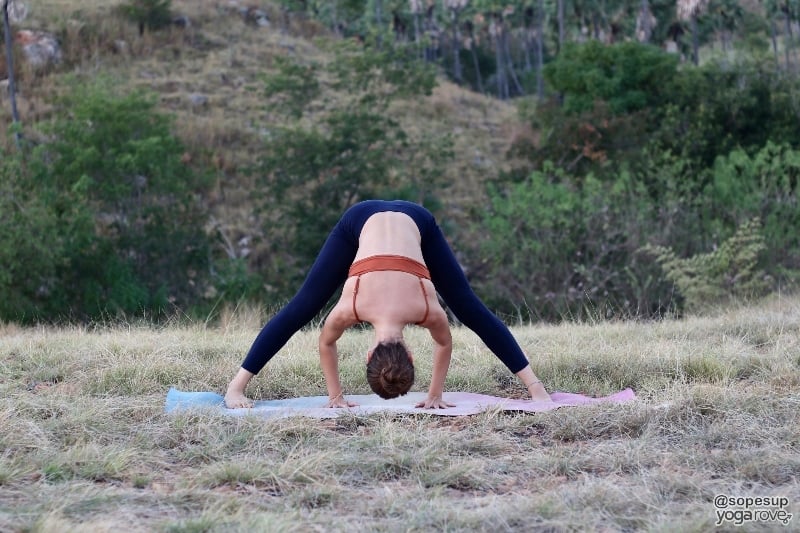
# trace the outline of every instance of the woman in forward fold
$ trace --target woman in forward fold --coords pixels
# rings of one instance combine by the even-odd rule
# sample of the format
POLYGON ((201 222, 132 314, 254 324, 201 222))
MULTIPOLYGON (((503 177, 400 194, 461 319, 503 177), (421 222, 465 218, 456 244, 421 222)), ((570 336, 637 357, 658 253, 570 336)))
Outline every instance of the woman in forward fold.
POLYGON ((508 329, 475 295, 431 213, 421 206, 407 201, 367 200, 350 207, 331 232, 299 291, 288 304, 267 323, 255 340, 239 371, 228 386, 224 401, 229 408, 251 407, 253 403, 244 395, 248 383, 285 344, 292 335, 312 320, 322 309, 340 285, 344 282, 341 298, 324 321, 319 340, 320 358, 329 396, 327 407, 348 407, 356 405, 344 398, 339 379, 336 342, 347 328, 365 320, 374 327, 375 340, 367 355, 367 378, 373 390, 383 398, 392 398, 407 393, 414 381, 413 360, 403 341, 403 328, 410 323, 429 329, 434 345, 434 363, 428 397, 416 407, 445 408, 453 406, 442 399, 444 384, 451 357, 452 343, 447 317, 436 296, 437 291, 456 317, 479 336, 489 348, 523 383, 534 400, 550 401, 549 395, 532 370, 526 357, 508 329))

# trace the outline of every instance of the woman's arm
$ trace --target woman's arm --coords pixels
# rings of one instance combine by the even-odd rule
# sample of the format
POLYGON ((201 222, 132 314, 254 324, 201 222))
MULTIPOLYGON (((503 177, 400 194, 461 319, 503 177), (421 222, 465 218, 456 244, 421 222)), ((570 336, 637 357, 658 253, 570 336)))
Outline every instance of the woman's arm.
POLYGON ((336 343, 346 329, 354 323, 339 317, 335 308, 325 321, 321 331, 319 340, 320 362, 324 377, 325 377, 329 400, 325 407, 353 407, 358 404, 346 400, 343 395, 338 368, 338 355, 336 343))
MULTIPOLYGON (((492 352, 515 374, 528 386, 528 381, 538 381, 530 368, 528 360, 506 325, 493 313, 485 305, 473 291, 463 271, 435 220, 431 220, 430 224, 422 235, 421 245, 424 259, 429 269, 433 283, 441 297, 459 321, 476 333, 492 352)), ((527 388, 534 399, 543 399, 546 392, 540 381, 538 386, 527 388)))
POLYGON ((455 406, 443 400, 444 385, 451 360, 452 348, 452 339, 448 321, 443 309, 438 312, 429 317, 423 326, 428 328, 434 343, 433 365, 430 388, 426 400, 418 403, 415 407, 432 408, 444 408, 455 406))

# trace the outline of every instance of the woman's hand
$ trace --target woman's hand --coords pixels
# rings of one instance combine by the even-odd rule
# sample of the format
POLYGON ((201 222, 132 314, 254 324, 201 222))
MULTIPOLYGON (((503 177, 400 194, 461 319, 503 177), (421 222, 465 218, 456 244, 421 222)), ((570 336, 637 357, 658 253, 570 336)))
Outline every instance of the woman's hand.
POLYGON ((443 400, 441 396, 430 396, 429 394, 425 401, 419 402, 414 406, 418 408, 431 409, 444 409, 450 407, 455 407, 455 404, 452 404, 443 400))
POLYGON ((342 394, 340 394, 332 398, 329 398, 329 400, 324 407, 329 408, 342 408, 355 407, 359 405, 357 403, 351 402, 344 398, 342 394))

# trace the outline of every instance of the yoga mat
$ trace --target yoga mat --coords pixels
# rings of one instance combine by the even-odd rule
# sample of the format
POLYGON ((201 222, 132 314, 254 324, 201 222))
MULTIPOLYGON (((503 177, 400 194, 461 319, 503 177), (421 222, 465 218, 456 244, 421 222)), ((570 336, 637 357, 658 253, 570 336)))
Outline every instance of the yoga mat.
POLYGON ((171 388, 168 392, 165 405, 166 413, 199 409, 234 416, 252 416, 273 417, 306 416, 316 418, 333 418, 343 414, 366 415, 381 412, 428 414, 447 416, 471 415, 490 409, 532 412, 545 412, 562 407, 594 404, 602 402, 620 403, 636 399, 635 393, 629 388, 605 397, 595 398, 573 393, 555 392, 551 394, 552 403, 505 398, 466 392, 444 392, 443 399, 456 406, 445 409, 425 409, 413 407, 428 396, 425 392, 415 392, 390 400, 384 400, 376 395, 346 395, 347 399, 360 405, 350 408, 324 408, 327 396, 315 396, 276 400, 257 400, 252 408, 228 409, 224 406, 223 396, 212 392, 186 392, 171 388))

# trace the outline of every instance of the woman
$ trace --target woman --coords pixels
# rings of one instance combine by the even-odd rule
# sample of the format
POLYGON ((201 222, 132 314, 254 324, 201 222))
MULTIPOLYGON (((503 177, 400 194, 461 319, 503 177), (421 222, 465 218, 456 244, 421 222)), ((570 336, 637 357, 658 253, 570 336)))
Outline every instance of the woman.
POLYGON ((416 323, 430 331, 434 344, 434 365, 428 397, 417 406, 428 408, 445 408, 451 405, 442 400, 443 386, 451 356, 451 340, 447 318, 436 297, 436 291, 458 319, 477 334, 490 349, 525 385, 533 400, 550 401, 549 396, 508 329, 475 295, 432 214, 419 205, 404 201, 367 200, 348 209, 330 234, 298 293, 260 332, 237 374, 228 386, 225 401, 228 408, 249 407, 253 403, 244 395, 247 384, 294 334, 317 315, 340 285, 345 282, 341 298, 327 318, 320 334, 320 356, 329 394, 328 407, 344 407, 353 405, 343 397, 338 375, 336 343, 346 329, 362 320, 370 322, 374 327, 375 341, 368 355, 368 364, 386 379, 369 378, 373 391, 389 395, 404 394, 407 377, 399 380, 392 378, 392 374, 401 374, 412 360, 402 341, 402 331, 407 324, 416 323))

